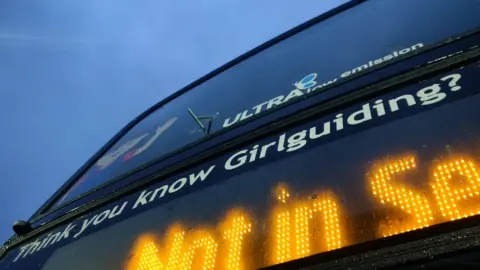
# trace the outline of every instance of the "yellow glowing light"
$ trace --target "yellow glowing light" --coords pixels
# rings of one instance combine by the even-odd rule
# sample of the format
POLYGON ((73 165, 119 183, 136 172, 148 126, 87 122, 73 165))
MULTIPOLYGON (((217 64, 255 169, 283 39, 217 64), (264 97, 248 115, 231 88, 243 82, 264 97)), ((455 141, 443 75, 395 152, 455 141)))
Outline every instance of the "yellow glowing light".
MULTIPOLYGON (((244 211, 236 209, 230 211, 220 225, 217 234, 209 231, 196 228, 187 234, 185 229, 178 225, 171 226, 167 233, 164 247, 158 245, 153 235, 143 235, 136 241, 125 270, 184 270, 201 269, 205 270, 218 269, 241 270, 256 266, 250 258, 252 250, 249 234, 254 226, 244 211), (222 238, 215 238, 221 234, 222 238)), ((298 258, 302 258, 326 249, 328 251, 340 248, 346 244, 339 200, 331 191, 323 191, 314 196, 303 199, 292 198, 287 188, 282 184, 273 190, 276 203, 273 209, 270 228, 256 228, 262 230, 269 230, 272 236, 267 239, 269 251, 268 263, 278 264, 298 258)), ((433 222, 433 214, 427 196, 398 180, 402 174, 415 170, 417 161, 409 156, 387 162, 374 167, 368 181, 373 197, 382 204, 403 211, 410 219, 391 218, 380 224, 378 232, 384 237, 430 226, 433 222)), ((453 158, 434 167, 430 184, 440 212, 445 219, 453 220, 480 214, 480 205, 471 201, 480 195, 480 178, 476 165, 470 160, 459 158, 453 158), (457 176, 463 181, 452 181, 457 176)), ((264 250, 263 247, 255 247, 255 251, 264 250)), ((263 235, 254 240, 262 239, 263 235)))
POLYGON ((168 235, 171 237, 168 237, 172 239, 168 249, 170 251, 168 254, 167 265, 166 270, 173 270, 177 269, 180 264, 181 266, 182 253, 183 243, 184 245, 185 232, 181 227, 176 225, 177 226, 174 226, 170 229, 168 235))
MULTIPOLYGON (((275 227, 274 231, 275 243, 275 255, 274 263, 282 263, 288 261, 292 259, 290 246, 291 236, 290 232, 291 228, 290 215, 289 210, 286 206, 280 205, 274 212, 274 219, 275 227)), ((278 201, 282 204, 286 204, 290 195, 285 187, 277 187, 276 197, 278 201)))
POLYGON ((137 241, 134 249, 133 250, 133 257, 130 261, 127 267, 128 270, 163 270, 163 266, 158 256, 158 248, 156 247, 154 237, 149 235, 142 235, 137 241))
MULTIPOLYGON (((195 260, 200 264, 204 266, 200 268, 204 270, 214 269, 215 265, 215 259, 217 252, 218 245, 214 238, 211 234, 207 232, 202 230, 197 230, 194 234, 193 240, 183 257, 182 267, 179 269, 186 270, 193 269, 194 266, 193 263, 196 255, 201 249, 203 257, 199 260, 195 260)), ((199 268, 198 265, 194 268, 199 268)))
POLYGON ((374 170, 374 176, 370 180, 371 190, 374 196, 383 204, 388 204, 398 207, 413 217, 413 219, 402 224, 386 225, 384 224, 380 226, 380 233, 384 236, 388 236, 430 226, 433 220, 433 216, 430 205, 426 197, 410 188, 403 185, 396 184, 392 177, 396 174, 401 173, 414 169, 416 165, 414 157, 407 157, 390 162, 374 170))
POLYGON ((295 222, 294 226, 295 230, 295 250, 296 258, 302 258, 310 255, 310 236, 311 238, 309 222, 313 216, 312 212, 313 214, 312 208, 308 205, 304 205, 300 204, 295 207, 294 214, 295 218, 295 222))
POLYGON ((245 235, 251 231, 252 224, 248 220, 245 214, 240 211, 232 211, 227 217, 226 225, 226 229, 224 229, 224 239, 228 240, 227 265, 227 269, 232 270, 237 270, 241 269, 243 264, 241 260, 241 254, 244 241, 245 235))
POLYGON ((471 204, 471 207, 465 207, 461 210, 458 204, 460 201, 469 199, 479 195, 480 191, 480 179, 477 170, 476 165, 471 161, 460 158, 437 166, 434 172, 434 178, 431 185, 441 213, 446 218, 453 220, 475 215, 480 213, 480 207, 475 204, 471 204), (452 173, 456 173, 455 172, 466 180, 462 186, 456 188, 451 185, 452 173))
POLYGON ((144 247, 141 253, 141 256, 139 261, 138 270, 160 270, 162 269, 162 265, 157 255, 158 250, 155 245, 154 242, 148 242, 144 247))
POLYGON ((322 192, 312 200, 308 199, 287 204, 288 200, 290 196, 286 188, 277 188, 276 193, 276 198, 280 203, 276 208, 274 212, 274 235, 275 239, 274 246, 274 263, 282 263, 297 258, 302 258, 311 255, 315 249, 325 244, 327 250, 339 249, 342 245, 342 236, 340 220, 340 208, 337 201, 331 192, 322 192), (322 220, 323 236, 318 242, 312 243, 315 233, 312 224, 313 219, 317 214, 322 220))
POLYGON ((327 248, 328 251, 342 247, 343 241, 342 236, 342 232, 340 220, 340 208, 338 202, 331 192, 326 192, 320 195, 313 203, 313 212, 320 212, 323 214, 324 224, 324 231, 327 248))
POLYGON ((289 198, 290 195, 285 188, 281 188, 278 195, 278 200, 282 202, 282 203, 286 203, 288 198, 289 198))

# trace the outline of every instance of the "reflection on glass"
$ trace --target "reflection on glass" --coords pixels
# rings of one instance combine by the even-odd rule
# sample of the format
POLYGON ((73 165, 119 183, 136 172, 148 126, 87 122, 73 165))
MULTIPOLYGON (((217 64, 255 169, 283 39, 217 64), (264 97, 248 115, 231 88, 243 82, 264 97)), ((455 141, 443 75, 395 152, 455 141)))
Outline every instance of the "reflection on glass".
MULTIPOLYGON (((112 225, 95 232, 95 227, 80 233, 78 240, 56 250, 42 270, 59 270, 81 258, 90 258, 82 266, 88 269, 255 269, 347 247, 352 245, 413 231, 424 230, 439 224, 478 214, 480 209, 480 177, 477 170, 480 160, 480 127, 478 123, 480 96, 478 92, 478 63, 401 88, 394 90, 325 115, 256 141, 147 187, 91 214, 89 221, 124 202, 128 204, 112 225), (461 75, 455 88, 448 79, 453 75, 461 75)), ((26 247, 18 260, 25 261, 39 253, 26 247)), ((42 236, 35 241, 40 245, 46 236, 42 236)), ((79 218, 75 223, 80 227, 84 220, 79 218)))
POLYGON ((332 86, 357 74, 368 71, 381 64, 395 61, 404 56, 412 55, 419 52, 428 46, 478 27, 478 14, 480 10, 480 2, 471 0, 467 6, 459 1, 439 1, 434 5, 427 1, 408 0, 398 1, 370 0, 307 29, 287 39, 228 69, 177 98, 151 114, 136 125, 103 157, 87 172, 88 176, 71 188, 61 201, 67 201, 93 188, 200 139, 232 125, 246 121, 259 114, 275 108, 281 105, 305 98, 311 93, 321 93, 328 86, 332 86), (210 116, 216 120, 200 121, 199 116, 210 116), (351 34, 353 25, 357 34, 351 34), (422 20, 411 20, 407 18, 419 18, 422 20), (372 25, 377 26, 373 32, 372 25))

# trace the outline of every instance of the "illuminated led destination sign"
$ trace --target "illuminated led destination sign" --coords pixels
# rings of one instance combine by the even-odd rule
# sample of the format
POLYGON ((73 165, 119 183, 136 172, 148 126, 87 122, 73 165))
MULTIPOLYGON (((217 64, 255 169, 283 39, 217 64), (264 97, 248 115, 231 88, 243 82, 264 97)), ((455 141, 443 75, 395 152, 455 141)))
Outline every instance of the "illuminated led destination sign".
POLYGON ((10 263, 13 270, 30 268, 29 263, 48 254, 49 259, 41 266, 43 270, 111 269, 138 270, 181 269, 256 269, 354 245, 480 214, 480 148, 478 119, 480 99, 478 86, 480 66, 475 64, 399 89, 394 89, 379 96, 337 109, 333 112, 231 151, 179 174, 174 175, 44 234, 12 251, 4 261, 10 263))
MULTIPOLYGON (((416 170, 417 162, 414 156, 403 156, 398 158, 379 162, 373 166, 365 183, 370 196, 379 204, 391 207, 402 212, 392 211, 390 218, 372 228, 377 237, 385 237, 423 228, 436 224, 480 214, 480 180, 478 162, 460 156, 444 159, 431 167, 431 176, 425 178, 431 193, 417 189, 399 181, 399 177, 416 170)), ((188 231, 179 224, 172 225, 166 234, 163 242, 158 242, 157 236, 145 234, 138 239, 133 250, 134 257, 130 260, 126 269, 131 270, 190 269, 225 269, 234 270, 255 268, 249 265, 251 255, 252 237, 255 229, 262 230, 262 228, 254 227, 255 219, 242 210, 236 209, 229 212, 216 232, 201 227, 188 231)), ((277 202, 266 223, 270 245, 265 251, 266 265, 273 265, 319 253, 336 249, 349 245, 348 235, 343 217, 348 215, 337 196, 330 190, 322 190, 307 198, 299 199, 292 199, 288 188, 280 184, 274 191, 277 202)))
MULTIPOLYGON (((365 170, 360 178, 347 180, 356 187, 356 198, 360 204, 368 205, 371 217, 377 215, 381 218, 371 218, 363 228, 366 232, 361 235, 358 225, 368 219, 355 218, 355 214, 351 213, 352 203, 345 193, 348 186, 336 187, 336 179, 329 179, 328 184, 322 183, 323 172, 310 168, 316 164, 314 159, 308 160, 303 170, 311 170, 310 189, 294 190, 297 185, 295 174, 272 182, 271 189, 263 197, 270 202, 261 214, 247 206, 238 205, 226 210, 217 222, 197 222, 196 227, 184 222, 180 219, 158 231, 141 234, 132 246, 129 259, 125 265, 125 270, 194 269, 252 269, 278 264, 337 249, 361 242, 404 233, 442 223, 480 214, 480 191, 479 160, 475 158, 480 152, 460 151, 447 155, 435 154, 425 160, 415 153, 419 150, 402 147, 402 151, 379 153, 378 159, 360 167, 365 170)), ((286 151, 292 153, 301 149, 311 141, 341 131, 350 126, 361 125, 415 105, 424 106, 441 105, 448 97, 469 91, 461 84, 463 75, 458 72, 441 76, 439 80, 416 91, 414 95, 403 92, 355 106, 358 110, 351 113, 337 113, 332 120, 310 128, 298 129, 290 135, 285 134, 240 150, 228 156, 223 167, 227 170, 235 170, 270 158, 276 152, 286 151)), ((144 198, 149 202, 164 190, 154 189, 144 198)), ((347 165, 332 166, 332 170, 350 170, 347 165)), ((411 129, 408 133, 414 136, 416 131, 411 129)), ((335 163, 342 164, 343 160, 339 158, 335 163)), ((226 190, 234 196, 236 191, 226 190)), ((283 170, 272 165, 271 169, 283 170)))

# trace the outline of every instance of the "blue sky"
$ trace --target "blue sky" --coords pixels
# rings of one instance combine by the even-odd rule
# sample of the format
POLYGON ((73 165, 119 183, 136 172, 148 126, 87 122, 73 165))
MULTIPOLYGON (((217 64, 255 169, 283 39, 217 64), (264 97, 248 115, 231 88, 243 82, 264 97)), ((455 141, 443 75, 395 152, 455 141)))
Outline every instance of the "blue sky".
POLYGON ((1 1, 0 7, 0 120, 3 124, 0 136, 3 152, 0 158, 0 242, 5 241, 12 233, 11 226, 15 220, 26 219, 97 150, 127 123, 144 110, 179 89, 239 55, 297 25, 344 2, 340 0, 302 0, 226 1, 220 0, 198 1, 122 1, 106 0, 70 1, 55 0, 35 1, 1 1))

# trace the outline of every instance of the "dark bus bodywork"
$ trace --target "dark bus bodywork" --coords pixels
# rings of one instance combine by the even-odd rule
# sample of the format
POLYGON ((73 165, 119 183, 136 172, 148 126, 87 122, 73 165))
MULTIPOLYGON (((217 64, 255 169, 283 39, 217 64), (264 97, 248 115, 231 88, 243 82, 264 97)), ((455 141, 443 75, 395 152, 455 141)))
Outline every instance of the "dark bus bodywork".
POLYGON ((185 269, 326 268, 433 268, 450 266, 475 267, 478 254, 480 199, 480 128, 478 124, 480 68, 480 1, 392 1, 371 0, 349 2, 280 36, 198 80, 136 118, 113 138, 28 220, 34 229, 29 233, 12 237, 2 248, 0 269, 185 269))

